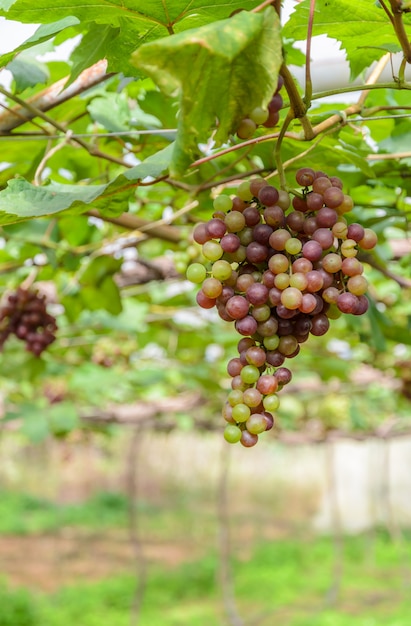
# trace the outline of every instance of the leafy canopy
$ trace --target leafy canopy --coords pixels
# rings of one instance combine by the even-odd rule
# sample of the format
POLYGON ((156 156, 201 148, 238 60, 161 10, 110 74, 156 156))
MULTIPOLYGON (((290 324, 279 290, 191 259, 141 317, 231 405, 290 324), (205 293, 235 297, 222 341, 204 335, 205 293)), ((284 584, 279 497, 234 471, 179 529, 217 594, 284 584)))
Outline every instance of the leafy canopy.
MULTIPOLYGON (((295 192, 295 171, 304 165, 341 177, 356 206, 350 218, 376 230, 380 239, 377 250, 363 260, 371 284, 369 313, 361 319, 335 320, 331 336, 311 340, 294 364, 297 379, 338 380, 338 402, 309 391, 288 400, 280 420, 292 429, 320 416, 326 427, 372 430, 386 414, 406 415, 411 336, 409 226, 411 215, 409 85, 396 68, 387 88, 376 85, 353 102, 350 83, 330 90, 327 75, 322 90, 335 92, 333 102, 311 93, 293 74, 293 62, 304 63, 304 54, 292 46, 307 39, 310 1, 303 0, 283 25, 272 7, 260 7, 257 1, 126 0, 121 2, 0 0, 0 17, 38 25, 30 38, 0 59, 14 77, 10 88, 1 87, 5 106, 0 112, 0 137, 3 159, 0 171, 0 295, 4 298, 21 283, 47 290, 59 324, 58 339, 40 359, 28 357, 21 341, 9 337, 0 358, 0 383, 10 421, 19 416, 13 408, 22 407, 23 432, 36 441, 56 430, 56 403, 61 402, 68 415, 67 431, 76 427, 78 408, 187 394, 203 396, 195 415, 182 412, 173 419, 186 427, 194 420, 209 424, 211 414, 218 416, 226 384, 226 361, 234 355, 236 339, 229 327, 195 307, 195 290, 183 280, 187 265, 202 255, 189 237, 195 222, 211 217, 215 193, 230 193, 240 180, 261 174, 295 192), (276 89, 279 71, 285 80, 279 124, 270 130, 260 125, 251 141, 244 142, 234 135, 239 123, 255 107, 265 107, 276 89), (362 386, 359 373, 364 364, 382 372, 384 384, 362 386), (41 53, 71 43, 69 58, 50 60, 41 53), (406 389, 403 395, 391 390, 393 371, 397 375, 396 389, 406 389), (350 394, 342 400, 345 385, 349 385, 350 394)), ((407 13, 389 17, 379 3, 316 0, 312 33, 336 38, 346 55, 353 77, 369 73, 369 66, 389 51, 409 53, 410 17, 407 13)))
MULTIPOLYGON (((375 61, 379 59, 388 52, 401 52, 401 47, 395 32, 386 14, 378 3, 372 5, 368 2, 353 0, 340 0, 337 6, 328 0, 317 0, 313 26, 313 35, 325 35, 338 41, 346 53, 351 68, 351 79, 355 78, 375 61)), ((296 40, 305 40, 307 33, 307 25, 310 6, 310 0, 305 0, 298 4, 285 27, 283 36, 290 37, 296 40)))

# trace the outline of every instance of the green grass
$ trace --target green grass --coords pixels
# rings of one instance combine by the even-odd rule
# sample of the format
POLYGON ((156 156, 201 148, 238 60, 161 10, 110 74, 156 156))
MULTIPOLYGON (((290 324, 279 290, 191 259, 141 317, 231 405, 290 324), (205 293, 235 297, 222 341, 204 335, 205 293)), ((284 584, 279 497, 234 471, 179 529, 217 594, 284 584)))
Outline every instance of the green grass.
MULTIPOLYGON (((279 541, 268 541, 254 547, 242 532, 243 524, 258 527, 262 522, 251 510, 232 517, 233 540, 238 558, 233 559, 234 584, 239 611, 246 622, 266 626, 411 626, 411 533, 404 533, 404 544, 393 543, 385 531, 374 532, 374 540, 369 536, 345 537, 343 543, 342 573, 337 602, 332 604, 335 563, 335 553, 332 539, 327 537, 307 539, 295 538, 279 541)), ((160 506, 143 502, 139 506, 144 537, 151 541, 178 546, 202 545, 207 557, 178 567, 150 565, 142 609, 141 626, 226 626, 228 622, 224 614, 222 596, 218 574, 218 556, 215 552, 216 522, 215 513, 206 502, 196 498, 185 499, 174 493, 169 505, 160 506)), ((78 626, 129 626, 130 614, 137 583, 134 575, 126 573, 111 576, 103 580, 77 583, 47 594, 10 586, 0 580, 0 626, 66 626, 74 623, 78 626)), ((0 493, 0 534, 12 535, 51 532, 59 528, 73 526, 97 530, 104 537, 104 530, 127 527, 128 503, 126 496, 116 493, 100 493, 79 504, 57 504, 45 499, 5 491, 0 493)))
MULTIPOLYGON (((251 621, 259 617, 258 626, 397 626, 411 626, 411 589, 405 589, 401 573, 399 548, 382 533, 378 533, 370 554, 364 536, 345 538, 341 586, 338 602, 332 606, 329 601, 333 578, 334 552, 331 538, 320 538, 310 541, 277 541, 258 546, 249 560, 236 560, 233 564, 237 602, 242 616, 251 621)), ((125 573, 94 583, 72 585, 49 595, 34 594, 23 590, 12 590, 0 584, 0 626, 65 626, 74 622, 79 626, 128 626, 130 611, 136 587, 136 578, 125 573)), ((218 579, 218 559, 214 553, 200 560, 172 569, 150 568, 142 609, 141 626, 222 626, 226 624, 218 579)), ((411 541, 407 540, 402 556, 406 556, 411 569, 411 541)))
MULTIPOLYGON (((19 492, 0 490, 0 535, 22 535, 43 534, 67 527, 94 529, 125 528, 129 522, 129 502, 126 496, 118 492, 98 492, 88 499, 78 503, 57 503, 47 499, 19 492)), ((147 530, 152 538, 162 538, 169 535, 170 527, 176 535, 186 534, 188 526, 193 540, 200 540, 205 531, 209 536, 213 534, 215 524, 214 515, 202 509, 201 513, 202 521, 201 525, 192 524, 193 516, 197 518, 199 507, 205 503, 193 498, 185 500, 180 493, 175 493, 168 504, 164 502, 160 505, 139 499, 137 509, 142 527, 147 530)))
MULTIPOLYGON (((0 491, 0 534, 8 534, 23 535, 49 532, 65 526, 75 526, 96 527, 98 519, 99 527, 125 526, 127 519, 128 504, 126 497, 119 493, 104 492, 96 494, 86 501, 76 504, 60 504, 44 499, 35 496, 8 491, 0 491)), ((144 508, 144 503, 140 506, 144 508)))

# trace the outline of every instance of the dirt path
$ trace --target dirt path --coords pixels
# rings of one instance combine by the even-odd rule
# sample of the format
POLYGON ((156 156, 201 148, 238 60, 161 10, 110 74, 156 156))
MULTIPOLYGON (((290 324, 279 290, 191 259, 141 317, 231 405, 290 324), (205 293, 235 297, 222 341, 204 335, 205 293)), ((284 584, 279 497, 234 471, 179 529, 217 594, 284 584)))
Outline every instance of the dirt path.
MULTIPOLYGON (((33 589, 49 592, 55 591, 61 586, 77 582, 97 580, 120 572, 135 571, 136 565, 132 546, 126 534, 110 532, 100 536, 72 531, 62 531, 53 535, 31 536, 16 536, 0 537, 0 574, 6 577, 13 584, 26 586, 33 589)), ((201 556, 197 548, 190 544, 164 543, 145 543, 143 548, 145 557, 149 563, 172 567, 201 556)))

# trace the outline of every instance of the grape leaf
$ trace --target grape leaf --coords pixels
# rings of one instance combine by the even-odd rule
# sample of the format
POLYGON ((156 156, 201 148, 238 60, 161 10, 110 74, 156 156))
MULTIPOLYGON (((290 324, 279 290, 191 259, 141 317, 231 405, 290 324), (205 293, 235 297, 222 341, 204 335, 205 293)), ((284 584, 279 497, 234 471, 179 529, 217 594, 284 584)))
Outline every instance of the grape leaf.
POLYGON ((372 342, 377 350, 381 352, 384 352, 386 348, 386 339, 389 339, 398 343, 403 343, 407 345, 411 344, 410 322, 405 326, 407 327, 400 326, 379 311, 372 299, 369 298, 370 305, 368 313, 372 332, 372 342))
POLYGON ((257 14, 242 12, 232 18, 143 45, 133 54, 133 62, 153 79, 165 93, 171 95, 178 89, 180 94, 180 109, 178 119, 178 133, 170 170, 173 175, 181 175, 199 151, 198 144, 207 142, 217 121, 217 132, 213 138, 217 143, 226 140, 229 133, 233 132, 241 119, 257 106, 267 105, 277 85, 278 73, 282 60, 279 18, 272 8, 267 8, 265 12, 257 14))
POLYGON ((36 30, 34 34, 14 50, 0 56, 0 67, 7 65, 18 53, 44 42, 50 39, 62 31, 69 27, 76 25, 80 23, 78 19, 72 16, 69 16, 49 24, 42 25, 36 30))
POLYGON ((384 140, 379 143, 381 149, 393 152, 398 152, 410 150, 409 149, 411 137, 411 130, 409 120, 403 120, 396 123, 394 127, 389 136, 384 140))
POLYGON ((91 24, 89 30, 83 37, 79 46, 75 48, 70 57, 73 65, 69 81, 66 85, 66 87, 79 76, 81 72, 100 60, 107 57, 111 48, 115 42, 120 32, 120 28, 113 28, 109 25, 103 25, 91 24))
POLYGON ((107 275, 112 275, 120 270, 122 263, 121 259, 116 259, 109 255, 101 255, 92 259, 81 274, 79 279, 81 284, 85 286, 90 284, 94 285, 98 285, 103 282, 107 275))
POLYGON ((128 200, 135 187, 135 183, 149 176, 155 177, 161 174, 168 166, 172 152, 172 143, 165 148, 134 167, 126 171, 108 184, 84 186, 53 183, 46 186, 36 186, 21 178, 12 179, 8 181, 7 188, 0 192, 0 224, 10 224, 35 217, 41 217, 57 214, 69 209, 79 209, 80 213, 90 205, 103 211, 117 214, 128 210, 128 200))
POLYGON ((125 93, 115 93, 109 92, 101 96, 92 99, 87 108, 92 119, 100 124, 109 131, 116 132, 127 131, 130 127, 130 111, 127 97, 125 93))
POLYGON ((259 5, 255 0, 215 0, 211 3, 206 0, 165 0, 154 2, 147 2, 147 0, 102 0, 101 4, 92 0, 74 0, 69 3, 65 0, 38 0, 34 3, 30 0, 0 0, 0 13, 9 19, 14 19, 27 23, 47 23, 53 21, 55 17, 70 16, 75 16, 83 22, 92 21, 102 24, 110 24, 118 26, 123 18, 133 21, 138 29, 149 38, 152 28, 159 28, 160 36, 164 36, 173 32, 205 24, 227 17, 233 12, 240 9, 249 10, 259 5), (182 24, 189 21, 189 25, 182 24))
POLYGON ((101 4, 92 0, 73 0, 69 3, 64 0, 38 0, 34 4, 33 0, 0 0, 0 14, 11 20, 27 23, 48 23, 61 18, 78 19, 84 27, 92 32, 84 48, 81 43, 75 54, 77 70, 86 66, 90 51, 89 41, 94 37, 94 43, 108 60, 108 71, 123 72, 128 75, 136 74, 136 70, 127 60, 139 44, 228 17, 234 11, 240 9, 252 9, 259 3, 254 0, 217 0, 211 3, 206 0, 162 0, 162 2, 147 2, 147 0, 102 0, 101 4), (120 35, 114 36, 116 29, 120 29, 120 35), (113 31, 108 34, 107 27, 113 31), (109 46, 108 38, 112 38, 109 46))
POLYGON ((83 272, 79 277, 79 281, 83 288, 80 293, 85 307, 91 310, 105 309, 114 315, 118 315, 122 310, 121 298, 118 287, 114 281, 113 276, 120 268, 123 260, 114 258, 108 255, 102 255, 95 258, 88 264, 83 272))
POLYGON ((43 83, 46 83, 49 77, 49 72, 46 65, 37 61, 37 60, 26 55, 20 55, 20 56, 11 61, 7 66, 7 68, 13 75, 15 83, 15 93, 20 93, 27 88, 43 83))
MULTIPOLYGON (((337 3, 326 0, 317 0, 315 10, 313 29, 313 35, 325 34, 332 38, 337 39, 345 51, 350 65, 351 79, 357 76, 373 62, 380 58, 393 46, 398 46, 398 41, 393 28, 386 14, 382 9, 371 2, 358 2, 358 0, 341 0, 337 3), (375 48, 378 43, 379 49, 375 48)), ((284 36, 296 40, 305 40, 307 35, 307 29, 309 14, 310 0, 304 0, 297 7, 284 27, 284 36)))

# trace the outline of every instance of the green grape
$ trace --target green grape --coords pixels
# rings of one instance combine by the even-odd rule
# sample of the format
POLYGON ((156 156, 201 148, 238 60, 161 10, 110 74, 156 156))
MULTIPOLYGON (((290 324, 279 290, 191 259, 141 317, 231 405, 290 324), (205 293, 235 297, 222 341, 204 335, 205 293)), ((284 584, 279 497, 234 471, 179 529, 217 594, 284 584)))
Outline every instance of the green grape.
POLYGON ((268 110, 261 107, 255 107, 251 112, 249 117, 253 121, 258 125, 264 124, 268 119, 269 115, 269 111, 268 110))
POLYGON ((193 263, 187 268, 186 275, 187 279, 191 282, 197 284, 201 283, 205 280, 207 273, 205 267, 199 263, 193 263))
POLYGON ((285 249, 289 254, 294 255, 298 254, 301 251, 302 247, 302 243, 299 239, 295 238, 289 238, 285 243, 285 249))
POLYGON ((235 405, 232 409, 232 415, 233 419, 237 422, 246 422, 249 417, 250 417, 251 411, 250 407, 243 403, 240 403, 235 405))
POLYGON ((229 443, 236 443, 240 441, 242 433, 241 429, 237 426, 233 424, 227 424, 224 431, 224 436, 225 440, 229 443))
POLYGON ((263 405, 266 411, 271 412, 275 411, 279 408, 280 404, 279 397, 275 394, 271 394, 266 396, 265 396, 263 400, 263 405))
POLYGON ((179 251, 174 254, 174 263, 176 271, 180 274, 185 274, 188 266, 189 260, 187 253, 184 251, 179 251))
POLYGON ((261 305, 253 306, 251 313, 253 317, 258 321, 256 322, 262 322, 268 320, 271 314, 271 310, 269 305, 265 304, 261 305))
POLYGON ((250 182, 248 181, 243 181, 239 186, 237 189, 237 196, 241 199, 245 201, 251 201, 253 197, 252 193, 250 190, 250 182))
POLYGON ((272 273, 276 274, 283 273, 287 272, 289 265, 289 260, 287 256, 283 254, 278 253, 273 255, 268 262, 268 266, 272 273))
POLYGON ((266 349, 270 351, 275 350, 276 350, 279 344, 280 339, 278 335, 273 335, 268 337, 264 337, 263 342, 264 345, 266 349))
POLYGON ((290 287, 292 287, 296 288, 301 291, 303 291, 307 288, 308 280, 307 282, 306 274, 302 272, 296 272, 290 276, 290 287))
POLYGON ((207 259, 213 262, 218 260, 222 257, 223 253, 223 249, 222 249, 220 244, 216 242, 212 241, 208 241, 203 244, 202 249, 203 256, 207 259))
POLYGON ((279 190, 279 198, 277 202, 277 206, 279 206, 285 211, 290 207, 291 203, 291 199, 289 195, 286 191, 282 190, 279 190))
POLYGON ((232 199, 227 195, 222 194, 216 197, 213 202, 213 206, 216 211, 220 211, 227 212, 232 209, 233 203, 232 204, 232 199))
POLYGON ((194 259, 198 258, 200 249, 198 246, 198 244, 192 244, 188 246, 186 251, 189 259, 194 259))
POLYGON ((356 256, 358 252, 357 247, 356 248, 357 244, 358 243, 351 239, 346 239, 346 240, 342 242, 340 247, 341 253, 344 257, 348 258, 352 258, 356 256))
POLYGON ((289 286, 290 282, 290 275, 286 273, 280 273, 275 276, 274 283, 277 288, 281 290, 285 289, 289 286))
POLYGON ((345 220, 345 219, 340 217, 338 221, 333 225, 332 230, 333 235, 339 239, 345 240, 347 238, 348 228, 347 224, 345 220), (345 221, 340 221, 343 220, 345 221))
POLYGON ((229 404, 233 407, 238 404, 243 403, 243 393, 240 389, 235 389, 230 392, 227 399, 228 399, 229 404))
POLYGON ((350 292, 357 296, 365 294, 367 290, 368 286, 368 282, 364 276, 360 275, 355 275, 357 276, 350 277, 347 282, 347 287, 350 292))
POLYGON ((260 434, 265 431, 267 426, 267 422, 263 414, 256 413, 251 415, 246 422, 246 427, 249 432, 256 435, 260 434))
POLYGON ((220 281, 213 277, 209 277, 203 282, 202 289, 203 293, 209 298, 216 298, 220 296, 222 292, 222 285, 220 281))
POLYGON ((244 118, 239 124, 237 131, 237 136, 241 139, 247 139, 251 137, 254 133, 257 126, 255 122, 249 118, 244 118))
POLYGON ((301 306, 302 302, 303 296, 302 292, 298 289, 294 287, 287 287, 282 291, 281 296, 281 303, 288 309, 293 310, 297 309, 301 306))
POLYGON ((186 263, 182 260, 178 260, 176 261, 175 262, 175 268, 178 274, 184 274, 187 268, 187 263, 186 263))
POLYGON ((245 246, 241 245, 240 246, 234 253, 230 253, 229 257, 232 262, 238 263, 242 263, 246 258, 246 250, 245 246))
POLYGON ((336 304, 331 304, 329 308, 328 309, 326 314, 329 319, 338 319, 340 316, 341 318, 342 313, 338 308, 336 304))
POLYGON ((259 369, 256 366, 252 365, 247 365, 245 366, 244 366, 240 373, 240 376, 243 381, 244 382, 248 384, 252 384, 257 381, 260 375, 259 369))
POLYGON ((231 276, 233 271, 230 263, 224 260, 218 260, 213 264, 212 269, 212 275, 220 281, 228 280, 231 276))
POLYGON ((227 231, 232 233, 238 232, 244 229, 245 225, 245 219, 242 213, 236 211, 232 211, 226 215, 225 220, 224 219, 227 229, 227 231))

